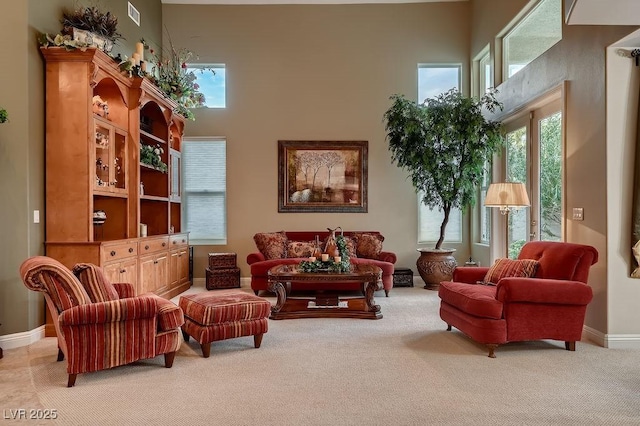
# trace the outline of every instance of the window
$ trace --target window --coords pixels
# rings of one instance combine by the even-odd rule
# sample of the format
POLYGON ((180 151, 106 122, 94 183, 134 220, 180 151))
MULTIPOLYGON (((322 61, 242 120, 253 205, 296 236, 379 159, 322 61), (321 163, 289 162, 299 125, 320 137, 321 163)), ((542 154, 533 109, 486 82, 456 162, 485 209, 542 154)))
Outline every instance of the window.
MULTIPOLYGON (((434 97, 453 88, 460 89, 461 73, 461 65, 428 64, 420 64, 418 67, 418 101, 423 103, 425 99, 434 97)), ((422 203, 422 195, 418 194, 418 243, 434 242, 439 239, 440 225, 443 219, 443 212, 440 210, 434 210, 430 209, 422 203)), ((447 242, 462 242, 462 214, 461 210, 455 208, 451 210, 448 224, 445 233, 445 238, 447 242)))
POLYGON ((202 244, 226 244, 226 140, 219 138, 184 138, 182 149, 182 167, 184 187, 182 197, 183 214, 182 219, 182 229, 190 233, 190 242, 195 245, 202 244))
POLYGON ((561 0, 540 0, 529 13, 516 24, 503 38, 504 66, 503 72, 505 76, 510 77, 562 39, 562 21, 561 0))
POLYGON ((199 86, 198 90, 205 95, 205 107, 210 108, 226 108, 226 68, 224 64, 189 64, 186 72, 193 71, 196 77, 195 83, 199 86), (204 68, 213 69, 213 73, 203 71, 204 68))
POLYGON ((489 160, 485 163, 481 186, 479 192, 478 202, 479 207, 480 217, 479 221, 480 223, 480 228, 479 243, 484 244, 489 244, 491 232, 491 208, 484 205, 486 194, 487 191, 492 179, 491 169, 492 165, 489 160))
POLYGON ((488 50, 484 56, 480 57, 478 71, 479 69, 479 95, 485 94, 488 90, 494 86, 492 80, 492 68, 490 58, 490 54, 488 50))

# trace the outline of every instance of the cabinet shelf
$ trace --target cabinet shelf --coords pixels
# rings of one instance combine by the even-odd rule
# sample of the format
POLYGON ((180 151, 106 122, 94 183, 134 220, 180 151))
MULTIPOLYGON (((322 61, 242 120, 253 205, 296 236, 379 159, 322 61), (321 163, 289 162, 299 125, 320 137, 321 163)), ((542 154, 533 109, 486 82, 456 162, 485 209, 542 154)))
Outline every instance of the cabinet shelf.
POLYGON ((166 174, 168 172, 165 172, 153 166, 140 162, 140 167, 151 171, 155 171, 162 174, 166 174))
POLYGON ((165 202, 169 200, 168 197, 157 196, 149 195, 143 195, 139 197, 141 200, 156 201, 163 201, 165 202))
POLYGON ((167 144, 166 140, 162 139, 159 137, 140 129, 140 133, 141 139, 143 138, 147 138, 153 140, 153 141, 163 145, 167 144))

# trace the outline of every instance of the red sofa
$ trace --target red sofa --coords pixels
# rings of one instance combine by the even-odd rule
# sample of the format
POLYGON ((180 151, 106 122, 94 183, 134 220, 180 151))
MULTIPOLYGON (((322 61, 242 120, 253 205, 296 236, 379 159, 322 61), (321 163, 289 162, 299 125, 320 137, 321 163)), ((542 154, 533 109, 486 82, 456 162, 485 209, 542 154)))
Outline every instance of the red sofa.
MULTIPOLYGON (((272 259, 267 260, 261 252, 258 251, 247 255, 247 262, 250 266, 251 276, 251 287, 256 295, 262 290, 268 290, 268 273, 269 269, 277 265, 286 264, 297 264, 308 258, 291 257, 272 259)), ((379 266, 382 270, 382 278, 383 288, 387 297, 393 286, 393 281, 394 265, 397 259, 395 253, 383 251, 381 251, 376 259, 371 258, 355 257, 350 258, 351 264, 364 263, 379 266)), ((313 241, 318 235, 321 243, 331 234, 327 231, 292 231, 285 232, 289 241, 313 241)), ((340 285, 340 290, 360 290, 359 285, 352 283, 345 283, 340 285)), ((376 231, 345 231, 344 236, 349 237, 357 233, 364 233, 381 235, 376 231)), ((309 283, 304 287, 309 290, 309 283)), ((294 284, 292 290, 297 290, 294 284)))
POLYGON ((586 307, 592 299, 592 289, 587 283, 590 266, 597 262, 598 252, 592 246, 560 242, 537 241, 525 243, 517 259, 533 259, 539 262, 536 272, 531 278, 511 277, 500 279, 495 286, 475 284, 484 280, 489 267, 457 267, 453 274, 453 281, 439 283, 439 295, 441 299, 440 316, 448 325, 448 331, 453 326, 474 340, 489 347, 489 357, 495 357, 494 350, 499 344, 518 341, 550 339, 564 341, 567 350, 575 350, 575 342, 581 339, 586 307))

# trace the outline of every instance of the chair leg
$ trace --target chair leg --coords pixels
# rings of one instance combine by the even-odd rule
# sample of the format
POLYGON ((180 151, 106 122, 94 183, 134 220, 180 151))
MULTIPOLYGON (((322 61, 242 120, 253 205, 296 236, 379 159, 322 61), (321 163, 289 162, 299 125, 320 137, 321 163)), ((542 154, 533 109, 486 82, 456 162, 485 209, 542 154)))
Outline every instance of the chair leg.
POLYGON ((189 337, 190 337, 188 333, 186 331, 182 330, 182 332, 183 338, 185 342, 189 342, 189 337))
POLYGON ((254 347, 256 348, 260 348, 263 337, 263 333, 258 334, 254 335, 254 347))
POLYGON ((447 331, 451 331, 452 330, 452 326, 449 324, 447 324, 447 331))
POLYGON ((385 297, 389 297, 389 290, 386 290, 385 288, 385 297))
POLYGON ((165 367, 167 368, 171 368, 175 357, 176 352, 175 351, 173 352, 165 353, 164 355, 165 363, 165 367))
POLYGON ((73 387, 75 384, 76 379, 77 375, 78 374, 69 374, 67 387, 73 387))
POLYGON ((257 297, 259 293, 259 290, 254 290, 254 293, 257 297))
POLYGON ((576 342, 574 341, 565 341, 565 346, 566 350, 571 351, 575 351, 576 346, 576 342))
POLYGON ((495 344, 487 344, 489 351, 488 357, 492 358, 496 358, 494 351, 497 347, 499 345, 495 344))
POLYGON ((201 344, 202 353, 204 358, 209 358, 210 354, 210 349, 211 343, 205 343, 201 344))
POLYGON ((60 348, 58 346, 58 350, 57 361, 59 362, 64 360, 64 354, 60 348))

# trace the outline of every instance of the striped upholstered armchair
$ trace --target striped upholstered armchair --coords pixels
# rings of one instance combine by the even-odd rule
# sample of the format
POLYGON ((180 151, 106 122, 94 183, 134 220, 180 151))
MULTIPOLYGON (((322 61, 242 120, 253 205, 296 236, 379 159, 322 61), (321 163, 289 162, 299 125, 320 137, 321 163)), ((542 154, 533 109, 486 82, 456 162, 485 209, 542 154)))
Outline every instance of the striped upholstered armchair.
POLYGON ((85 278, 90 287, 89 292, 71 271, 59 262, 49 257, 37 256, 25 260, 19 269, 24 283, 29 289, 43 293, 56 330, 58 342, 58 361, 67 358, 68 387, 74 386, 77 374, 107 369, 164 354, 166 367, 170 368, 181 342, 179 329, 184 321, 182 310, 171 302, 149 295, 134 297, 133 287, 127 284, 107 285, 96 275, 101 273, 100 268, 77 265, 77 273, 85 278))

